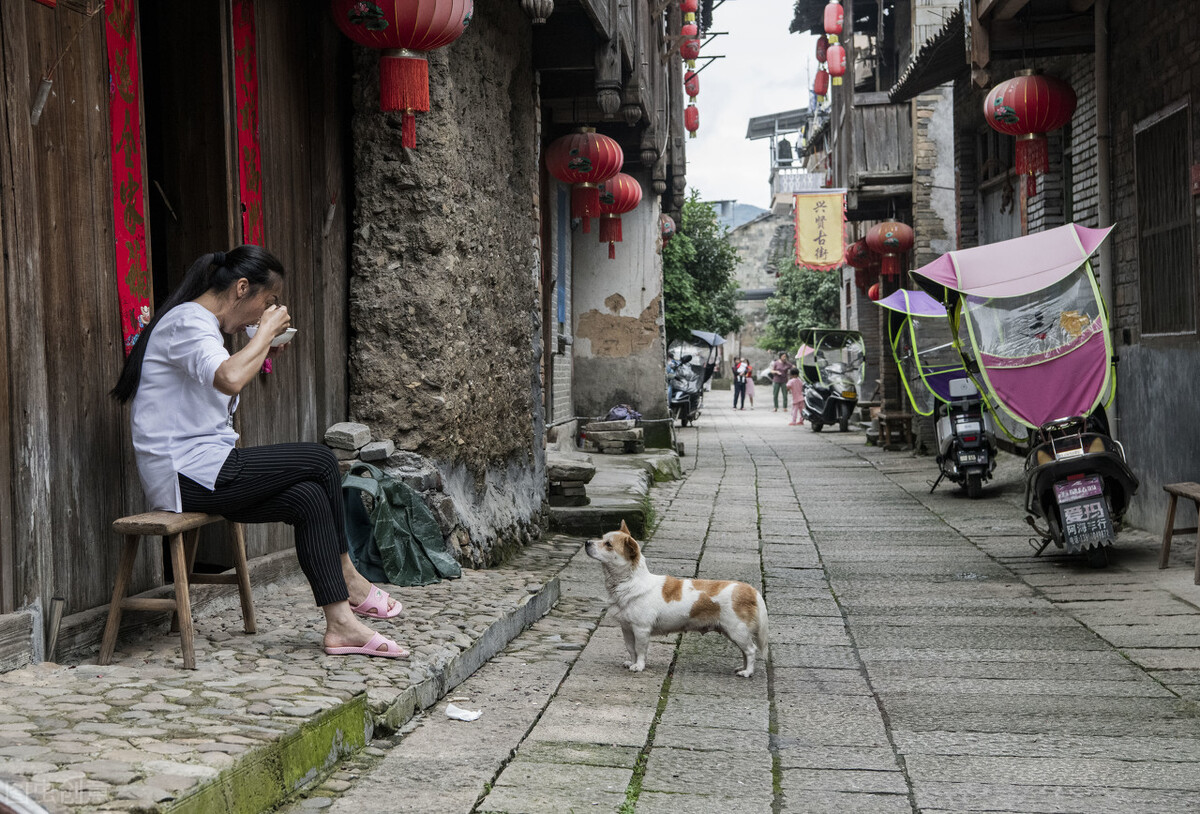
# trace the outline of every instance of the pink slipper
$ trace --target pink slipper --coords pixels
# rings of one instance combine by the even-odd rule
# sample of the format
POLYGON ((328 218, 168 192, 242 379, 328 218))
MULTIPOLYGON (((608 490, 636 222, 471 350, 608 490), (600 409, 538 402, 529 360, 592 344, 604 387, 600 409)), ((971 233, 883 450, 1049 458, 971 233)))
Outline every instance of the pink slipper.
POLYGON ((402 611, 402 604, 397 600, 389 612, 388 607, 389 595, 377 586, 373 586, 365 600, 358 605, 351 605, 351 610, 355 613, 365 617, 377 619, 388 619, 399 615, 402 611))
POLYGON ((324 647, 324 651, 330 655, 358 655, 375 656, 389 658, 408 658, 409 652, 398 645, 393 641, 384 637, 381 633, 375 632, 371 639, 363 646, 324 647), (387 645, 384 650, 379 649, 381 645, 387 645))

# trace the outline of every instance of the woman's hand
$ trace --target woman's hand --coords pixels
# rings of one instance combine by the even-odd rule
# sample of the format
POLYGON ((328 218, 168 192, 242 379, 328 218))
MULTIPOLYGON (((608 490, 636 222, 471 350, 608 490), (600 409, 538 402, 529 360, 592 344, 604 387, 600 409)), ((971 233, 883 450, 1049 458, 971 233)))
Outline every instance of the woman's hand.
POLYGON ((264 333, 272 339, 284 333, 290 325, 290 316, 286 306, 276 306, 272 305, 265 310, 259 322, 259 331, 264 333))

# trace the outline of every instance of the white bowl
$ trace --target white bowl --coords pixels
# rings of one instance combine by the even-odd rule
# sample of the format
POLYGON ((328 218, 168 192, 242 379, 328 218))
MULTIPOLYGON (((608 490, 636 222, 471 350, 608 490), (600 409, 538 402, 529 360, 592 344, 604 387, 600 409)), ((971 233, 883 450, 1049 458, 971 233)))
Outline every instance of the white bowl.
MULTIPOLYGON (((278 347, 286 344, 291 341, 297 332, 297 328, 290 327, 282 334, 275 337, 271 343, 271 347, 278 347)), ((256 325, 250 325, 245 328, 247 336, 252 338, 255 334, 257 329, 256 325)))

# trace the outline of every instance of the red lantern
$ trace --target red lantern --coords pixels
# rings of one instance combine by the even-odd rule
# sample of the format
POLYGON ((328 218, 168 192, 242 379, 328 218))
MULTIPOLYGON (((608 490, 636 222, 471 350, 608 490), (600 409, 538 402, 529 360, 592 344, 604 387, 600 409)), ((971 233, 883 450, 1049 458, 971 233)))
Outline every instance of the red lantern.
POLYGON ((816 45, 816 58, 819 64, 826 61, 826 54, 829 44, 827 36, 823 35, 818 38, 816 45))
POLYGON ((359 0, 331 0, 335 24, 347 36, 361 45, 384 50, 380 57, 380 108, 385 111, 400 111, 402 115, 402 144, 408 148, 416 147, 415 113, 429 111, 428 65, 425 52, 450 44, 466 30, 473 15, 473 0, 374 0, 370 3, 359 0))
POLYGON ((1016 170, 1018 175, 1026 176, 1027 195, 1037 194, 1036 174, 1049 171, 1048 144, 1044 134, 1059 128, 1069 122, 1077 105, 1077 96, 1069 84, 1056 78, 1038 74, 1032 71, 1024 72, 994 87, 984 99, 984 115, 989 125, 997 131, 1017 137, 1016 150, 1016 170))
POLYGON ((684 123, 685 127, 689 132, 689 138, 694 138, 699 126, 699 112, 696 104, 689 104, 684 111, 684 123))
POLYGON ((698 11, 698 0, 681 0, 680 5, 680 9, 683 14, 684 21, 693 22, 698 11))
POLYGON ((698 57, 700 52, 701 42, 698 36, 699 31, 696 25, 692 23, 687 23, 682 26, 681 33, 684 39, 680 46, 680 52, 682 57, 686 62, 689 68, 695 68, 695 61, 698 57))
POLYGON ((865 268, 856 268, 854 272, 855 285, 864 295, 867 294, 869 287, 872 283, 877 282, 879 277, 879 269, 877 263, 873 263, 865 268))
POLYGON ((583 233, 590 232, 590 218, 600 215, 598 185, 617 174, 623 165, 623 151, 617 142, 606 136, 596 133, 594 128, 583 128, 578 132, 564 136, 551 143, 546 152, 546 164, 548 169, 559 181, 572 185, 571 202, 571 215, 581 219, 583 233))
POLYGON ((879 300, 881 292, 879 287, 881 287, 879 282, 874 282, 867 290, 867 295, 870 300, 875 301, 879 300))
POLYGON ((846 67, 846 55, 844 47, 838 43, 834 43, 829 46, 827 51, 828 71, 832 78, 832 84, 839 87, 842 83, 842 77, 845 73, 846 67))
POLYGON ((865 239, 870 250, 882 256, 882 273, 885 278, 892 279, 899 275, 903 259, 914 245, 914 233, 910 227, 902 223, 889 221, 878 224, 869 230, 865 239))
POLYGON ((829 43, 837 42, 837 37, 841 35, 843 31, 844 12, 843 8, 838 0, 830 0, 824 10, 823 20, 825 33, 829 36, 829 43))
POLYGON ((602 183, 600 187, 600 218, 599 241, 609 243, 609 259, 615 259, 615 242, 622 242, 622 229, 620 215, 633 211, 640 203, 642 196, 640 184, 630 175, 619 172, 612 178, 602 183))
POLYGON ((818 99, 822 99, 827 95, 829 86, 829 75, 825 69, 820 69, 817 73, 814 82, 813 90, 818 99))
POLYGON ((868 246, 865 239, 861 239, 847 247, 845 254, 845 263, 856 269, 866 269, 875 261, 868 246))
POLYGON ((689 101, 694 102, 699 93, 700 86, 698 76, 696 72, 690 70, 685 73, 684 80, 684 88, 689 97, 689 101))
POLYGON ((660 234, 663 243, 666 244, 674 235, 676 231, 676 226, 674 221, 669 214, 662 213, 659 218, 660 234))

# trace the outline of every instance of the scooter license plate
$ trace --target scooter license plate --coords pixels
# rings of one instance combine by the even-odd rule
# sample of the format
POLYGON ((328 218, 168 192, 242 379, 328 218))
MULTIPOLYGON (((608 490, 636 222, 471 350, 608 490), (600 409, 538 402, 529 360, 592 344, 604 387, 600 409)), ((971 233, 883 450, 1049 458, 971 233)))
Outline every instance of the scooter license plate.
POLYGON ((1063 530, 1069 552, 1074 552, 1081 548, 1095 544, 1103 544, 1112 539, 1114 534, 1105 499, 1098 497, 1067 504, 1060 504, 1063 522, 1063 530))
POLYGON ((1077 480, 1061 481, 1054 484, 1055 496, 1060 505, 1071 502, 1091 498, 1103 496, 1103 485, 1101 477, 1097 475, 1092 475, 1077 480))
POLYGON ((974 453, 959 453, 958 460, 959 464, 972 464, 978 462, 978 456, 974 453))

